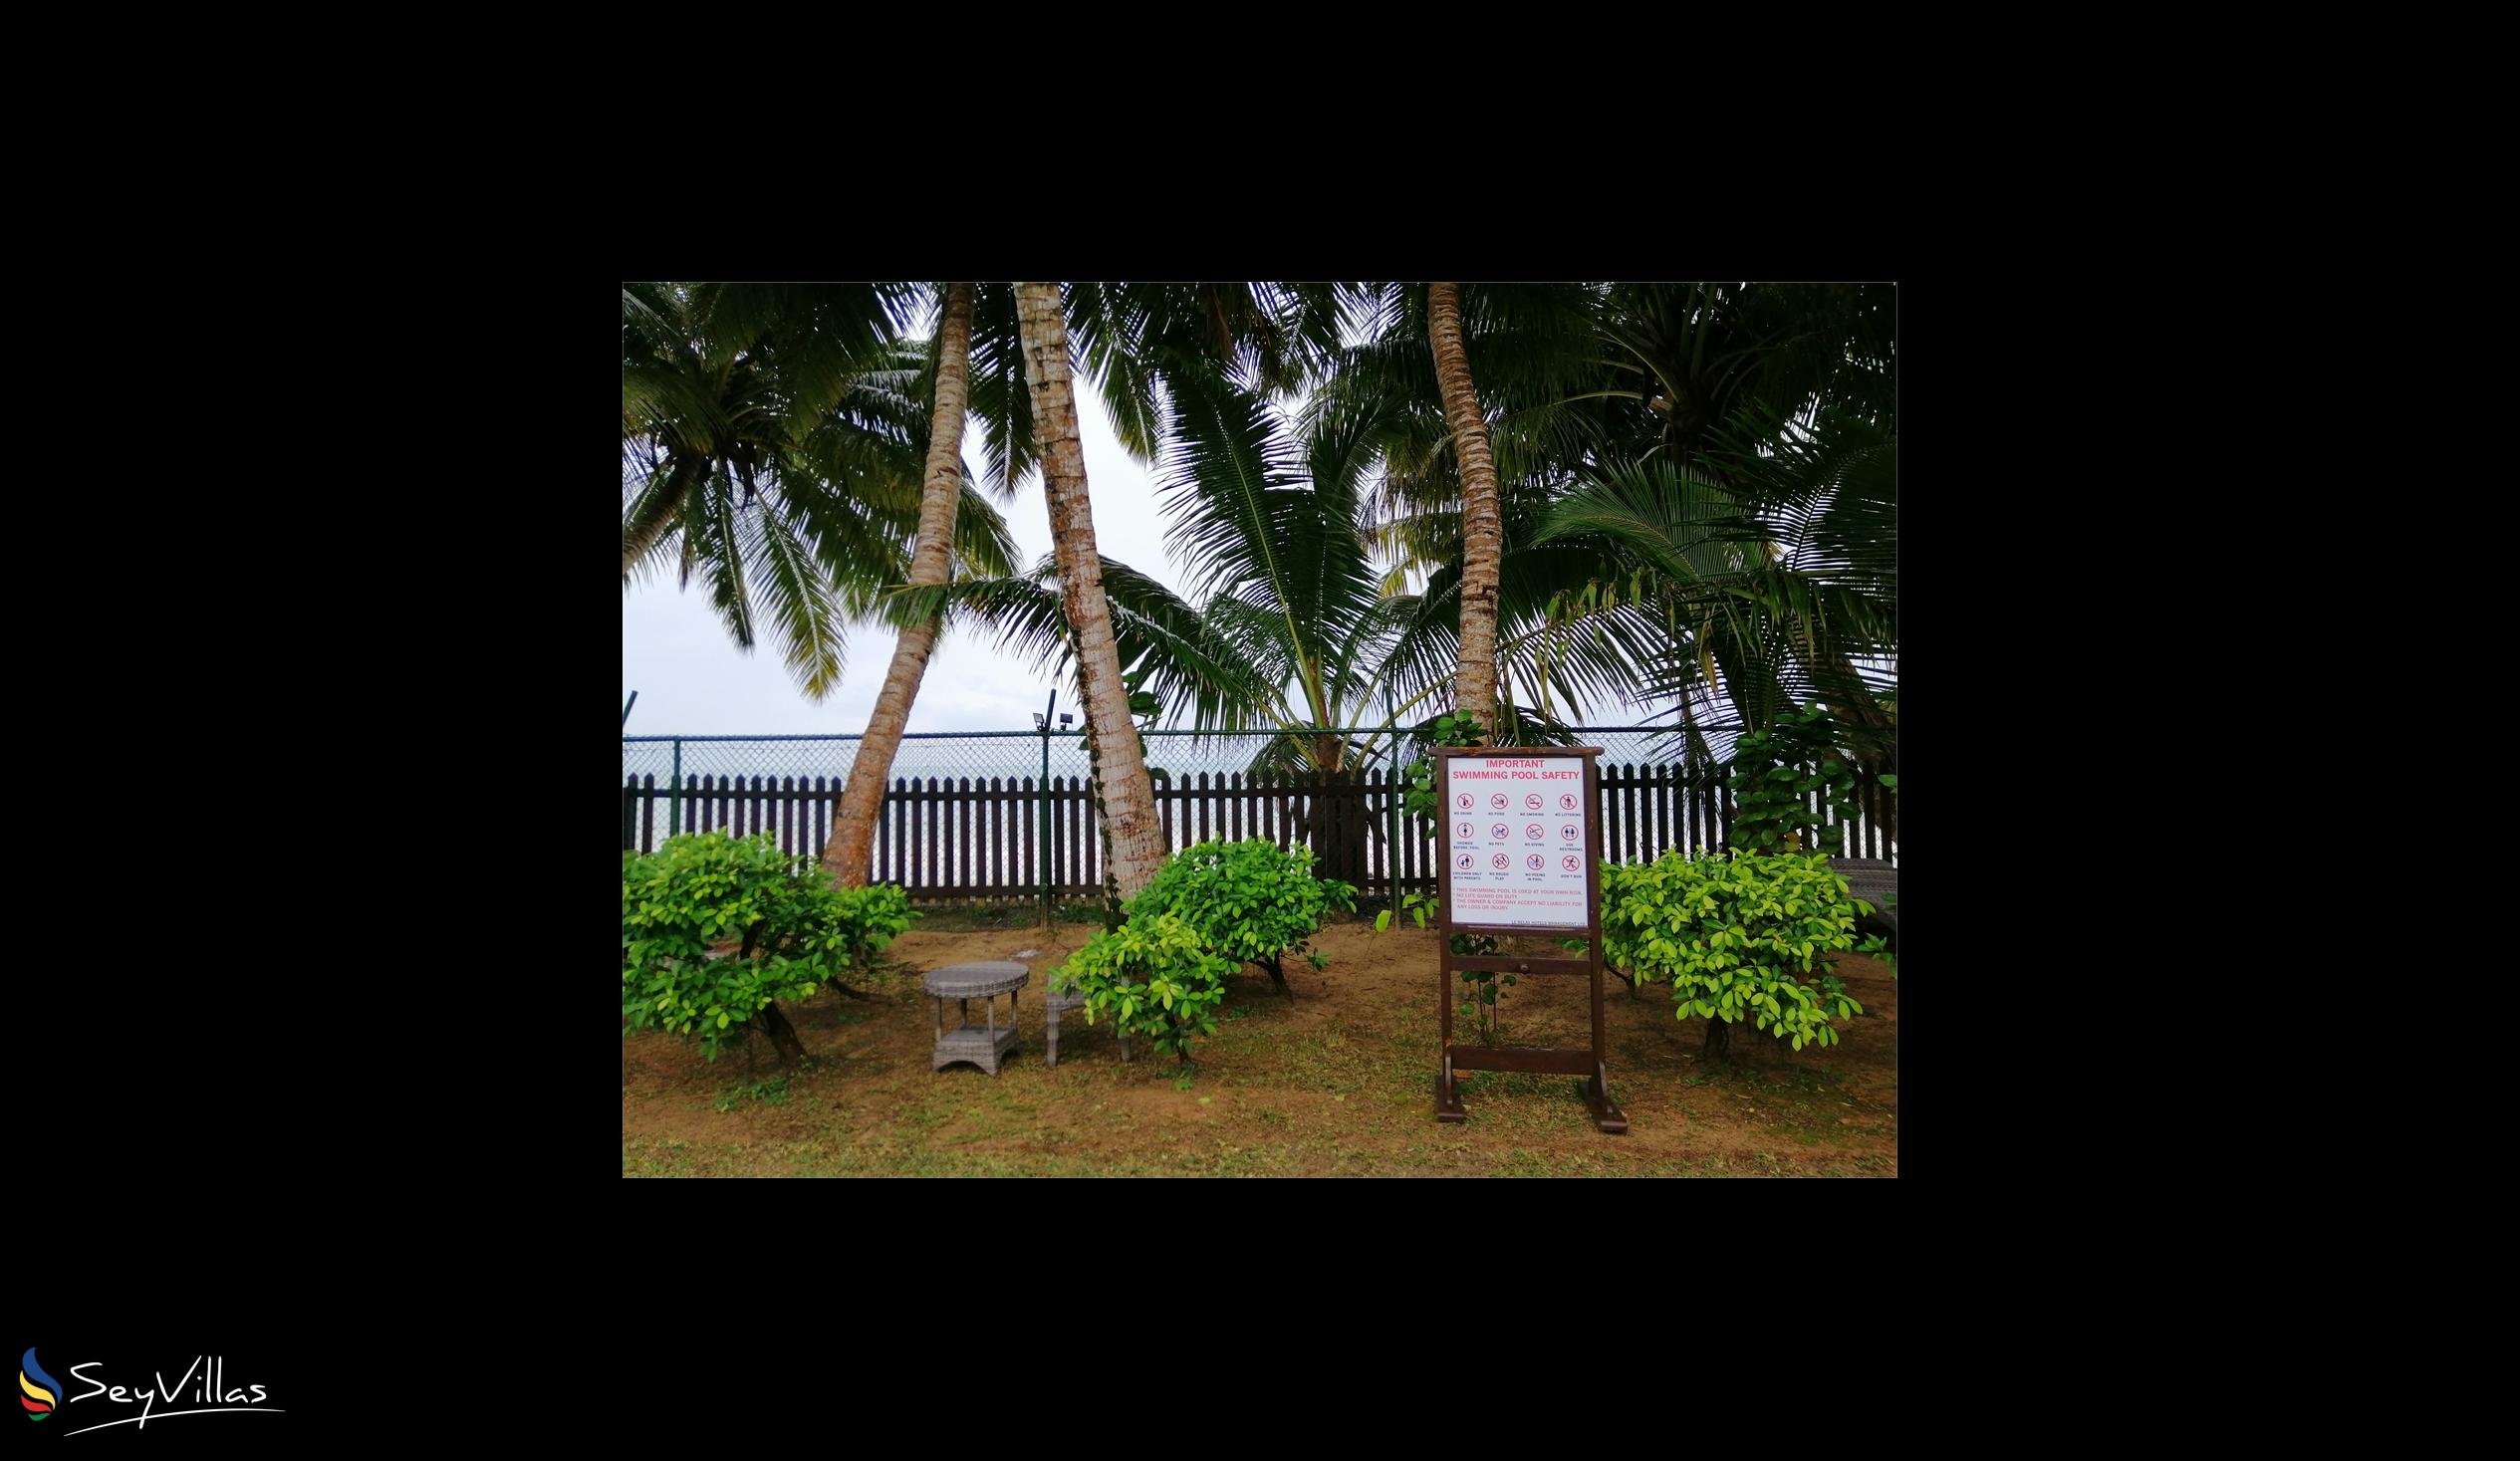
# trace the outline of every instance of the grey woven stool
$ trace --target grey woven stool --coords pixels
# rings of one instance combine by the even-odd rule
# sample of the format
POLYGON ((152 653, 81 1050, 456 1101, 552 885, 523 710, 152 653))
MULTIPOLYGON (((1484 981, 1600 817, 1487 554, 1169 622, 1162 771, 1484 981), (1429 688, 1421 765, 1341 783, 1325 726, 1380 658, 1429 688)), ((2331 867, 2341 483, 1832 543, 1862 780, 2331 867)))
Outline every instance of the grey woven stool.
POLYGON ((1020 988, 1028 981, 1028 966, 1015 962, 991 961, 947 966, 922 975, 924 992, 936 1000, 936 1041, 930 1071, 940 1071, 954 1063, 969 1063, 995 1076, 1005 1055, 1017 1048, 1015 1014, 1020 1001, 1020 988), (948 998, 960 1001, 962 1026, 948 1033, 942 1023, 943 1005, 948 998), (1010 1022, 1003 1030, 994 1024, 994 997, 1001 993, 1010 997, 1010 1022), (983 997, 987 1022, 985 1028, 968 1024, 968 999, 983 997))
POLYGON ((1855 857, 1831 857, 1830 866, 1848 880, 1850 895, 1872 904, 1876 912, 1858 922, 1863 931, 1878 931, 1888 935, 1894 949, 1896 933, 1896 910, 1886 905, 1886 899, 1897 893, 1897 868, 1887 860, 1855 857))
MULTIPOLYGON (((1064 1012, 1084 1009, 1087 1002, 1083 997, 1061 993, 1054 985, 1045 989, 1045 999, 1047 1010, 1047 1066, 1055 1069, 1057 1060, 1060 1015, 1064 1012)), ((1124 1034, 1118 1042, 1124 1062, 1131 1060, 1128 1040, 1124 1034)))

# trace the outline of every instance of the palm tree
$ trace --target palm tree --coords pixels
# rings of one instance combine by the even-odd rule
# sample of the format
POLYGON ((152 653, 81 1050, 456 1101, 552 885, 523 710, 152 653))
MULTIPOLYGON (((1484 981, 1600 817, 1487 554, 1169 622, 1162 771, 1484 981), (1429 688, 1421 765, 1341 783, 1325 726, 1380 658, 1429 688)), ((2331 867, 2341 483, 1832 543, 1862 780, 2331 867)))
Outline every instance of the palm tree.
MULTIPOLYGON (((1455 596, 1431 604, 1375 573, 1368 546, 1371 524, 1360 501, 1361 480, 1395 428, 1389 417, 1360 410, 1318 412, 1299 433, 1257 394, 1219 375, 1182 371, 1168 377, 1163 436, 1170 442, 1159 481, 1176 557, 1188 568, 1196 605, 1112 559, 1101 563, 1124 680, 1211 729, 1276 728, 1249 766, 1251 774, 1284 785, 1327 784, 1376 754, 1379 735, 1355 742, 1333 732, 1371 719, 1397 667, 1442 661, 1440 674, 1412 676, 1413 692, 1393 715, 1449 686, 1455 596)), ((1045 663, 1073 650, 1054 585, 1064 565, 1046 562, 1022 580, 964 582, 940 598, 1045 663)), ((1349 846, 1331 847, 1323 824, 1305 829, 1333 876, 1356 864, 1368 829, 1356 824, 1349 846)), ((1555 668, 1561 681, 1595 668, 1580 652, 1555 668)))
MULTIPOLYGON (((868 614, 898 582, 923 509, 918 475, 927 443, 915 362, 902 357, 894 334, 910 293, 898 285, 746 285, 637 283, 624 285, 624 585, 673 564, 685 588, 697 577, 739 647, 750 650, 765 627, 807 695, 820 699, 839 683, 847 621, 868 614)), ((1007 573, 1013 550, 1001 516, 966 486, 951 531, 955 553, 978 573, 1007 573)))
POLYGON ((1093 776, 1103 837, 1107 921, 1117 925, 1120 907, 1152 880, 1167 852, 1121 666, 1095 539, 1088 485, 1074 400, 1068 339, 1058 284, 1045 282, 1017 283, 1018 321, 1062 596, 1082 687, 1093 776))
MULTIPOLYGON (((1498 603, 1500 673, 1544 706, 1551 691, 1609 684, 1631 701, 1670 694, 1700 756, 1707 748, 1692 727, 1716 707, 1706 696, 1719 686, 1729 715, 1758 726, 1795 692, 1759 670, 1778 661, 1737 612, 1713 612, 1709 593, 1672 594, 1680 580, 1654 574, 1597 518, 1556 520, 1558 502, 1618 480, 1644 485, 1661 466, 1706 486, 1706 501, 1657 509, 1691 522, 1688 547, 1699 575, 1746 569, 1751 552, 1779 564, 1789 551, 1775 542, 1754 549, 1747 485, 1793 460, 1821 410, 1887 431, 1892 417, 1890 317, 1886 286, 1697 284, 1468 287, 1461 291, 1465 334, 1482 359, 1479 384, 1501 495, 1503 536, 1498 603)), ((1457 629, 1434 620, 1460 593, 1469 564, 1460 441, 1443 439, 1425 402, 1437 385, 1410 372, 1400 330, 1414 294, 1386 296, 1388 323, 1374 344, 1345 354, 1322 398, 1347 410, 1375 400, 1388 401, 1406 427, 1391 440, 1372 503, 1403 570, 1425 574, 1420 621, 1409 625, 1393 671, 1404 685, 1422 684, 1457 629)), ((1878 678, 1849 662, 1811 672, 1845 691, 1834 699, 1852 744, 1889 728, 1863 686, 1878 678)), ((1799 579, 1771 573, 1764 586, 1790 615, 1799 579)), ((1825 635, 1803 634, 1800 641, 1826 654, 1825 635)), ((1886 578, 1874 585, 1878 608, 1891 597, 1886 578)))
POLYGON ((1495 728, 1496 675, 1495 658, 1497 593, 1503 540, 1498 486, 1494 462, 1462 341, 1458 289, 1452 282, 1430 282, 1427 287, 1429 333, 1436 373, 1452 435, 1462 493, 1463 559, 1459 620, 1459 651, 1455 682, 1455 708, 1472 716, 1480 727, 1492 733, 1495 728))
MULTIPOLYGON (((1328 285, 1076 283, 1063 287, 1061 330, 1074 327, 1078 352, 1096 379, 1125 448, 1144 460, 1159 450, 1166 378, 1176 370, 1229 370, 1265 389, 1286 390, 1299 383, 1338 344, 1338 291, 1328 285)), ((1044 458, 1045 444, 1035 429, 1035 393, 1048 388, 1073 401, 1070 381, 1047 385, 1029 366, 1021 291, 1007 285, 980 285, 971 296, 966 350, 968 410, 980 418, 990 482, 1004 492, 1044 458), (1018 373, 1031 377, 1031 389, 1017 388, 1018 373)), ((942 576, 919 575, 886 605, 885 615, 905 632, 877 717, 893 721, 890 736, 872 734, 861 752, 828 854, 846 876, 865 865, 890 747, 917 681, 903 660, 922 636, 932 645, 937 613, 958 596, 942 591, 942 576)), ((961 598, 976 592, 1008 613, 1032 611, 1032 595, 1061 590, 1058 642, 1073 649, 1066 616, 1071 606, 1094 617, 1090 605, 1064 603, 1071 578, 1047 564, 1030 578, 961 586, 961 598)), ((929 481, 932 490, 945 457, 945 398, 938 394, 930 426, 929 481)), ((1151 785, 1117 795, 1098 760, 1098 781, 1108 804, 1152 806, 1151 785)), ((1072 497, 1063 480, 1053 502, 1070 512, 1085 504, 1080 457, 1072 497)), ((1133 893, 1141 880, 1143 857, 1111 862, 1133 893)), ((1120 568, 1125 592, 1165 597, 1159 588, 1120 568)), ((1154 622, 1123 613, 1115 621, 1124 638, 1154 622)), ((1156 620, 1180 609, 1153 603, 1148 609, 1156 620)), ((1119 777, 1129 756, 1115 752, 1110 774, 1119 777)), ((939 378, 950 351, 938 345, 939 378)), ((1095 727, 1091 694, 1088 699, 1090 745, 1095 727)))
MULTIPOLYGON (((1707 468, 1661 459, 1614 464, 1555 502, 1533 541, 1542 552, 1580 540, 1631 586, 1626 603, 1603 609, 1597 618, 1663 621, 1689 652, 1638 659, 1636 689, 1646 698, 1676 700, 1689 723, 1728 711, 1746 728, 1763 727, 1794 707, 1816 699, 1836 714, 1838 739, 1868 782, 1893 769, 1895 716, 1888 704, 1895 685, 1896 487, 1894 430, 1838 407, 1818 408, 1804 425, 1777 421, 1753 405, 1707 433, 1707 468)), ((1894 837, 1894 819, 1884 796, 1886 828, 1894 837)))
POLYGON ((1458 285, 1439 282, 1420 287, 1374 283, 1343 286, 1344 297, 1369 338, 1336 354, 1308 410, 1310 430, 1339 430, 1342 422, 1369 418, 1379 423, 1362 497, 1381 525, 1380 546, 1398 557, 1394 580, 1432 570, 1394 665, 1405 691, 1419 693, 1439 640, 1453 701, 1502 739, 1518 713, 1501 680, 1514 643, 1509 558, 1516 542, 1513 497, 1536 480, 1537 469, 1579 447, 1586 422, 1578 409, 1599 371, 1600 351, 1591 330, 1600 287, 1577 284, 1458 285), (1471 380, 1466 357, 1473 347, 1480 353, 1478 384, 1471 380))
MULTIPOLYGON (((888 775, 899 746, 908 713, 939 633, 939 618, 934 613, 899 628, 893 655, 846 784, 822 865, 845 886, 864 886, 870 871, 873 841, 888 775)), ((967 393, 973 291, 969 282, 947 283, 938 328, 935 379, 924 466, 925 483, 907 587, 917 589, 947 583, 955 508, 962 486, 960 453, 967 393)))
POLYGON ((1677 693, 1682 713, 1713 706, 1712 689, 1752 728, 1808 698, 1820 698, 1836 716, 1841 742, 1869 779, 1890 770, 1895 730, 1882 696, 1893 679, 1895 571, 1893 300, 1887 284, 1620 284, 1607 291, 1598 329, 1620 383, 1603 391, 1589 481, 1614 488, 1644 530, 1608 546, 1631 580, 1659 584, 1667 611, 1695 624, 1695 652, 1667 660, 1638 681, 1649 694, 1677 693), (1638 475, 1642 464, 1667 464, 1669 473, 1638 475))

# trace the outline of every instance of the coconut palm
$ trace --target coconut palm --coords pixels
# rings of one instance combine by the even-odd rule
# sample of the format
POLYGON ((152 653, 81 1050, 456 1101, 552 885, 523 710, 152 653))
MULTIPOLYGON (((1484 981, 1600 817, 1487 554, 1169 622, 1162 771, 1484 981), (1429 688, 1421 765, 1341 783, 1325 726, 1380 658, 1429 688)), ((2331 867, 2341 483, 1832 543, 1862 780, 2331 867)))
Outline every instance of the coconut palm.
MULTIPOLYGON (((1782 681, 1777 634, 1810 598, 1785 545, 1756 539, 1752 503, 1791 501, 1757 486, 1788 467, 1809 469, 1801 443, 1821 409, 1838 412, 1840 440, 1851 422, 1888 429, 1891 401, 1889 298, 1883 286, 1650 284, 1464 289, 1467 336, 1482 362, 1479 385, 1499 478, 1504 548, 1499 564, 1500 670, 1534 702, 1602 678, 1597 668, 1625 659, 1626 669, 1607 678, 1622 698, 1669 705, 1702 757, 1709 749, 1693 727, 1710 718, 1760 724, 1818 678, 1839 689, 1850 742, 1888 726, 1863 687, 1881 676, 1848 663, 1796 668, 1782 681), (1684 478, 1703 487, 1695 500, 1651 506, 1648 519, 1686 530, 1661 546, 1694 563, 1699 585, 1661 573, 1611 534, 1602 514, 1554 517, 1556 504, 1576 493, 1625 495, 1630 507, 1684 478), (1747 572, 1748 553, 1766 560, 1775 615, 1743 616, 1749 578, 1726 577, 1730 598, 1715 597, 1704 576, 1747 572)), ((1434 674, 1437 649, 1457 650, 1446 612, 1468 564, 1459 451, 1427 430, 1429 383, 1410 374, 1396 330, 1386 328, 1373 345, 1347 353, 1322 398, 1327 407, 1353 410, 1387 401, 1408 425, 1387 449, 1373 500, 1386 546, 1410 576, 1423 574, 1422 614, 1393 653, 1393 676, 1413 688, 1434 674)), ((1825 657, 1830 638, 1815 621, 1796 640, 1825 657)), ((1877 609, 1890 598, 1890 580, 1872 583, 1877 609)), ((1881 648, 1871 628, 1853 637, 1881 648)))
POLYGON ((1493 458, 1462 341, 1458 288, 1448 281, 1427 284, 1429 331, 1434 365, 1451 431, 1462 492, 1463 567, 1459 599, 1458 656, 1454 706, 1491 731, 1495 726, 1495 656, 1497 589, 1503 544, 1499 491, 1493 458))
MULTIPOLYGON (((1096 380, 1125 447, 1145 460, 1158 450, 1166 374, 1185 365, 1232 371, 1270 389, 1288 389, 1337 344, 1337 296, 1330 286, 1218 284, 1077 284, 1061 287, 1057 323, 1075 328, 1074 351, 1096 380)), ((1033 368, 1028 350, 1050 321, 1049 311, 1027 317, 1024 291, 1001 283, 971 288, 963 336, 955 340, 950 290, 934 345, 939 387, 947 380, 946 361, 961 361, 961 397, 979 418, 989 481, 1003 492, 1035 466, 1049 466, 1049 440, 1035 429, 1038 399, 1057 394, 1071 405, 1062 423, 1074 448, 1073 385, 1064 370, 1049 378, 1033 368)), ((885 777, 928 649, 932 645, 943 574, 917 570, 886 612, 903 633, 845 796, 826 860, 847 880, 863 877, 885 777)), ((1000 599, 1051 589, 1076 599, 1064 608, 1091 624, 1113 613, 1109 594, 1098 611, 1086 572, 1101 560, 1090 551, 1090 514, 1079 451, 1070 450, 1050 488, 1056 539, 1063 549, 1082 540, 1089 546, 1068 572, 1003 583, 1000 599)), ((1134 824, 1140 806, 1151 822, 1152 787, 1126 773, 1127 754, 1115 751, 1110 765, 1095 763, 1101 803, 1134 824)), ((927 514, 932 517, 958 428, 945 389, 937 389, 928 426, 927 514)), ((1123 898, 1152 873, 1139 830, 1125 838, 1131 854, 1107 859, 1123 898)), ((1112 679, 1099 653, 1073 656, 1082 669, 1090 659, 1096 684, 1112 679)), ((1091 745, 1098 696, 1086 694, 1091 745)), ((1065 363, 1071 352, 1063 341, 1052 354, 1065 363)), ((1158 834, 1152 857, 1163 855, 1158 834)))
POLYGON ((1500 645, 1517 637, 1505 623, 1505 559, 1512 546, 1509 497, 1532 480, 1538 464, 1558 462, 1582 446, 1585 388, 1601 373, 1592 318, 1601 291, 1581 284, 1462 286, 1441 282, 1421 286, 1350 285, 1346 297, 1371 338, 1338 354, 1310 407, 1310 429, 1336 431, 1351 417, 1381 422, 1365 498, 1382 526, 1381 547, 1395 554, 1403 577, 1457 563, 1458 571, 1440 583, 1429 580, 1400 656, 1412 694, 1424 654, 1439 640, 1448 649, 1451 701, 1495 732, 1518 708, 1499 693, 1500 645), (1473 353, 1481 361, 1475 385, 1467 363, 1473 353))
POLYGON ((1107 918, 1153 878, 1167 852, 1121 668, 1110 608, 1105 594, 1074 397, 1068 339, 1058 284, 1046 282, 1017 283, 1018 321, 1062 598, 1080 678, 1103 839, 1107 918))
MULTIPOLYGON (((836 686, 844 667, 844 629, 899 582, 921 508, 918 474, 926 443, 915 362, 897 350, 894 332, 909 295, 902 287, 878 285, 783 286, 642 284, 624 286, 624 584, 675 565, 684 588, 698 578, 738 646, 749 651, 766 630, 807 695, 820 699, 836 686)), ((965 488, 954 532, 955 550, 978 572, 1003 574, 1012 554, 999 514, 965 488)))
MULTIPOLYGON (((1266 741, 1247 769, 1281 785, 1326 784, 1381 753, 1379 735, 1353 741, 1336 731, 1374 720, 1391 685, 1396 653, 1414 667, 1441 663, 1418 678, 1401 714, 1450 685, 1454 596, 1433 607, 1377 574, 1367 545, 1372 526, 1360 501, 1360 483, 1395 428, 1389 418, 1361 411, 1315 414, 1304 429, 1232 379, 1180 370, 1167 378, 1163 435, 1168 444, 1159 478, 1173 555, 1187 570, 1192 601, 1112 560, 1101 561, 1124 682, 1211 729, 1267 728, 1285 732, 1266 741)), ((1065 562, 1045 563, 1024 579, 957 584, 949 596, 960 612, 1046 664, 1074 652, 1054 584, 1065 562)), ((1581 650, 1556 667, 1562 684, 1581 677, 1586 692, 1605 691, 1614 663, 1581 650)), ((1349 868, 1366 833, 1358 826, 1354 848, 1316 847, 1329 868, 1349 868)))
MULTIPOLYGON (((966 281, 945 284, 936 334, 936 356, 919 522, 906 587, 919 590, 948 582, 955 509, 964 484, 960 456, 969 375, 973 286, 966 281)), ((887 781, 913 701, 941 627, 937 615, 899 626, 894 651, 849 774, 822 865, 845 886, 863 886, 869 876, 874 836, 887 781)))

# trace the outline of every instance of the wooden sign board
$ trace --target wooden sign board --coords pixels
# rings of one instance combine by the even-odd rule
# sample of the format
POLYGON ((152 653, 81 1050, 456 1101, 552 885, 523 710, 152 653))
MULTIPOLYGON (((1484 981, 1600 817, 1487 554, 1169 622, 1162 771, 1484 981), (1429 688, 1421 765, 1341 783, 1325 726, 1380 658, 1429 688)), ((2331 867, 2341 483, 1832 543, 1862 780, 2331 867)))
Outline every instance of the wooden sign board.
POLYGON ((1453 1080, 1459 1069, 1579 1074, 1599 1130, 1624 1134, 1628 1123, 1607 1093, 1600 916, 1597 748, 1435 749, 1445 815, 1438 844, 1445 849, 1440 984, 1443 1048, 1437 1079, 1436 1116, 1445 1122, 1466 1120, 1453 1080), (1591 984, 1592 1042, 1590 1051, 1453 1046, 1453 976, 1456 971, 1587 975, 1591 984), (1577 958, 1454 955, 1451 945, 1455 933, 1589 938, 1587 954, 1577 958))

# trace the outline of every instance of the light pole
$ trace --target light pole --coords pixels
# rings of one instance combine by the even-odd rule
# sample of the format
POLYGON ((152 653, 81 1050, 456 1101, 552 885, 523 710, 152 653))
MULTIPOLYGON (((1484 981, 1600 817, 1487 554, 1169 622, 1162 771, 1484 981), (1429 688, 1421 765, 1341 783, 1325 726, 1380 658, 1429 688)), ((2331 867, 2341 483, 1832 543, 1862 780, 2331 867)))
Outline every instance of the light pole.
POLYGON ((1055 710, 1057 688, 1053 685, 1044 713, 1035 716, 1042 743, 1042 766, 1040 782, 1039 814, 1041 852, 1042 927, 1047 931, 1052 925, 1051 867, 1052 863, 1051 818, 1049 794, 1049 739, 1052 714, 1055 710))

